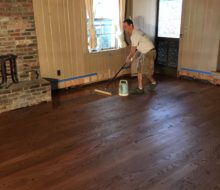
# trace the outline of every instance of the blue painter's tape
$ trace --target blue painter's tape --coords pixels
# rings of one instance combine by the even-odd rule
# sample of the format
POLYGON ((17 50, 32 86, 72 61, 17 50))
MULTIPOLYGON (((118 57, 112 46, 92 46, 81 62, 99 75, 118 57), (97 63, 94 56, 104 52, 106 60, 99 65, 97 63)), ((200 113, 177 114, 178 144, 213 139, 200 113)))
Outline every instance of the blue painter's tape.
POLYGON ((93 73, 91 74, 80 76, 73 77, 60 80, 56 79, 55 79, 50 82, 55 83, 61 83, 69 81, 74 80, 85 78, 95 76, 97 76, 97 73, 93 73))
MULTIPOLYGON (((85 78, 95 76, 97 76, 97 73, 91 73, 91 74, 80 76, 73 77, 60 80, 56 79, 52 79, 51 82, 54 83, 61 83, 69 81, 74 80, 85 78)), ((122 69, 128 69, 131 67, 129 66, 125 67, 122 69)))
POLYGON ((212 75, 212 73, 210 72, 198 70, 190 69, 185 68, 181 68, 180 70, 189 71, 189 72, 198 73, 206 75, 212 75))

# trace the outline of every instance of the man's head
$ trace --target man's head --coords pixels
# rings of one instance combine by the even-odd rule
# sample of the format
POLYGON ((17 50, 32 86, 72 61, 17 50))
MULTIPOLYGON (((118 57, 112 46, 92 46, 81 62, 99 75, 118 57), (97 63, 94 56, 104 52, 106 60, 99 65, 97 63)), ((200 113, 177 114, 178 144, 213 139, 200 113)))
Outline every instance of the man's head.
POLYGON ((123 28, 126 33, 132 34, 132 32, 134 28, 133 21, 130 19, 125 19, 123 22, 123 28))

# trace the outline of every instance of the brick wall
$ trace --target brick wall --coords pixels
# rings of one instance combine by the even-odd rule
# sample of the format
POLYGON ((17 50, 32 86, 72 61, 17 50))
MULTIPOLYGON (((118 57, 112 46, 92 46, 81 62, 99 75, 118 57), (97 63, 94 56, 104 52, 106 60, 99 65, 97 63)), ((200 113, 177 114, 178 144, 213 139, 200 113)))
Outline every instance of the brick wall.
POLYGON ((49 82, 43 79, 39 79, 41 80, 29 81, 25 81, 21 83, 17 84, 12 84, 11 88, 0 90, 0 113, 17 109, 34 105, 36 105, 42 102, 47 102, 51 101, 51 87, 49 82))
POLYGON ((39 66, 37 46, 37 41, 36 37, 34 17, 32 0, 0 0, 0 55, 3 55, 11 53, 18 56, 17 60, 17 64, 18 76, 20 81, 24 81, 28 80, 28 75, 27 71, 34 70, 39 70, 39 66))

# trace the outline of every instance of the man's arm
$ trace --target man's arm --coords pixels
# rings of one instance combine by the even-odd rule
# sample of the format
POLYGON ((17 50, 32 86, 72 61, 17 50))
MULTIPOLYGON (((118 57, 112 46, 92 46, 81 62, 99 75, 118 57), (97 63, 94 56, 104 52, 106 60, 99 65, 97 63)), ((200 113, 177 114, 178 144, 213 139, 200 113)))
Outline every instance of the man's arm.
POLYGON ((137 47, 136 46, 132 46, 130 50, 130 52, 126 59, 127 64, 128 63, 132 62, 132 59, 135 54, 137 47))

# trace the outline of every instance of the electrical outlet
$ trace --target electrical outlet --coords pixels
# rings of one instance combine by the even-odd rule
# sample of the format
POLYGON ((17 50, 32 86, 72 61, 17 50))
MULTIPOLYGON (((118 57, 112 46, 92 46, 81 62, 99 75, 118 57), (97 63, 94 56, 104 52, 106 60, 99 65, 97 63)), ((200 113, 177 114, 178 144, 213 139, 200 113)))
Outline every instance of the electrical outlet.
POLYGON ((59 70, 57 70, 57 76, 61 76, 61 71, 59 70))

